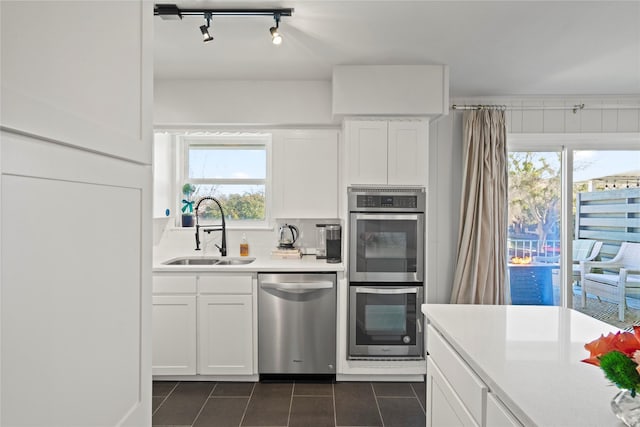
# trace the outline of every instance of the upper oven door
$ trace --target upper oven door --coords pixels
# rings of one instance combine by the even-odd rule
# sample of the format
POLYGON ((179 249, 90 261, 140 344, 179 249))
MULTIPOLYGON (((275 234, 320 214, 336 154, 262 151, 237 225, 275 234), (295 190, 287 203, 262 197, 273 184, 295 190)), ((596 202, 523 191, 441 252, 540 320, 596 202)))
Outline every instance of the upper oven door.
POLYGON ((356 282, 422 282, 424 277, 424 213, 392 214, 350 213, 349 268, 349 281, 356 282))

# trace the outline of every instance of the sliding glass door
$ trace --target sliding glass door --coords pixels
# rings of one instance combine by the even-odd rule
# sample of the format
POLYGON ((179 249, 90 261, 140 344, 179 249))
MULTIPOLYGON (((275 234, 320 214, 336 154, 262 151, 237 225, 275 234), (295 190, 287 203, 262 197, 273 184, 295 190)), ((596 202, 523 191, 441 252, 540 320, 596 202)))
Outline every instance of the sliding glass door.
POLYGON ((575 149, 573 153, 573 166, 572 223, 573 239, 571 287, 574 308, 596 318, 624 329, 640 322, 640 296, 632 289, 628 289, 618 282, 620 272, 616 268, 586 269, 586 273, 595 274, 587 287, 583 286, 580 270, 580 261, 608 261, 616 256, 624 242, 640 243, 640 150, 587 150, 575 149), (599 283, 611 290, 615 288, 624 292, 624 301, 621 305, 620 299, 600 293, 599 283), (619 316, 620 306, 624 306, 622 320, 619 316))
POLYGON ((509 152, 508 239, 508 262, 511 300, 513 304, 524 305, 561 305, 561 253, 563 249, 561 242, 562 151, 538 151, 525 150, 509 152))
MULTIPOLYGON (((630 292, 626 292, 624 321, 618 321, 618 304, 609 298, 584 291, 584 307, 582 303, 583 289, 581 282, 580 261, 607 260, 614 258, 624 242, 640 243, 640 149, 636 135, 593 134, 589 135, 509 135, 509 193, 508 258, 511 300, 513 304, 558 305, 573 308, 622 328, 640 323, 640 299, 630 292)), ((618 271, 599 271, 611 275, 605 278, 610 281, 618 271)))

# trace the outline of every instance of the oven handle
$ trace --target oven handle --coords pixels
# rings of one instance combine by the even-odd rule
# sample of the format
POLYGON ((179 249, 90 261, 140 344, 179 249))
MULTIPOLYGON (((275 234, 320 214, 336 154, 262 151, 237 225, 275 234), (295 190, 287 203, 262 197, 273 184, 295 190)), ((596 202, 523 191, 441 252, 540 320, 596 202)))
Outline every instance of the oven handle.
POLYGON ((381 288, 359 287, 355 288, 356 293, 365 294, 416 294, 419 292, 419 288, 415 287, 411 288, 381 288))
POLYGON ((419 318, 416 318, 416 320, 418 328, 418 333, 422 334, 422 327, 421 322, 419 318))
POLYGON ((318 281, 316 282, 262 282, 260 286, 264 289, 272 289, 284 292, 293 293, 304 293, 324 289, 329 289, 333 288, 333 281, 318 281))

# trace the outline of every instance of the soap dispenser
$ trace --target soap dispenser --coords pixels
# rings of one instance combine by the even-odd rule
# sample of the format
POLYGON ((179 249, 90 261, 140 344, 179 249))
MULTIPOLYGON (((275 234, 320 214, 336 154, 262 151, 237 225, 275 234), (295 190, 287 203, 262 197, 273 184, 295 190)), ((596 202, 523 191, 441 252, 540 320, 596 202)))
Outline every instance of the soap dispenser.
POLYGON ((243 232, 240 244, 240 256, 248 256, 249 254, 249 247, 245 232, 244 234, 243 232))

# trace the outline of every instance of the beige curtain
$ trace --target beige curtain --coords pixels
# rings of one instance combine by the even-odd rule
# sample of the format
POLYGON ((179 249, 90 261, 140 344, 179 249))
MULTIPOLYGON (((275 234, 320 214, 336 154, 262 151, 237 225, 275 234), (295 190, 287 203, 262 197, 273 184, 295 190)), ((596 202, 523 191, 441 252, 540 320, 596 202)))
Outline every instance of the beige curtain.
POLYGON ((507 235, 507 157, 505 116, 504 111, 489 109, 465 111, 463 151, 465 156, 464 165, 463 190, 458 245, 458 254, 451 299, 451 303, 470 304, 505 304, 507 300, 507 254, 506 249, 507 235))

